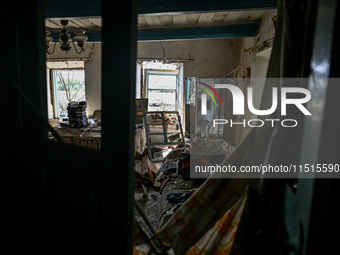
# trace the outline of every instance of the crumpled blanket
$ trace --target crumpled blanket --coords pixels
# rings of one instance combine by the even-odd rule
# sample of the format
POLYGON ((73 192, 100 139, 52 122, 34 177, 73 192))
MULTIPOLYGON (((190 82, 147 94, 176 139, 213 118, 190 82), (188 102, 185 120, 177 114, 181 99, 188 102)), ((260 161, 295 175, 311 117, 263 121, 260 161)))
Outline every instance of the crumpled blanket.
POLYGON ((195 137, 191 144, 191 149, 190 153, 196 155, 208 156, 209 155, 219 155, 224 154, 226 155, 230 153, 234 150, 234 147, 224 140, 220 139, 213 140, 205 137, 206 138, 195 137))
POLYGON ((169 163, 162 164, 159 170, 164 174, 166 174, 173 173, 177 171, 177 162, 167 162, 169 163))

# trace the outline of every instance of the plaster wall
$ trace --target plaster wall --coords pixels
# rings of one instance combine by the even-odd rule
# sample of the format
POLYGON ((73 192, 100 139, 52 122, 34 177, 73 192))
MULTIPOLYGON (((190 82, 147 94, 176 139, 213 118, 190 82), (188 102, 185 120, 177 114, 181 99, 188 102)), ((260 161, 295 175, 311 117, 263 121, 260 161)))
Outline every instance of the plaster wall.
MULTIPOLYGON (((269 10, 263 17, 260 23, 258 36, 249 38, 243 38, 239 40, 238 49, 238 61, 235 68, 232 72, 231 76, 241 82, 237 85, 243 92, 246 97, 247 93, 247 87, 252 86, 254 91, 256 89, 254 101, 256 106, 259 106, 262 98, 262 89, 258 89, 261 85, 256 78, 265 78, 267 74, 267 70, 270 56, 271 50, 266 50, 258 52, 252 52, 247 50, 262 44, 265 41, 269 40, 275 37, 275 29, 273 21, 273 17, 277 14, 277 10, 269 10)), ((246 128, 241 125, 236 125, 232 128, 226 126, 225 135, 225 139, 236 145, 247 135, 251 128, 246 125, 246 128)), ((232 116, 232 98, 231 93, 228 92, 227 101, 227 119, 231 119, 238 122, 245 120, 247 121, 254 118, 253 114, 248 109, 246 99, 245 102, 245 116, 232 116)))
POLYGON ((222 77, 226 75, 235 68, 237 60, 237 39, 210 39, 206 40, 180 40, 168 41, 138 42, 138 59, 145 59, 174 60, 183 61, 184 67, 184 78, 189 77, 203 77, 207 78, 222 77))

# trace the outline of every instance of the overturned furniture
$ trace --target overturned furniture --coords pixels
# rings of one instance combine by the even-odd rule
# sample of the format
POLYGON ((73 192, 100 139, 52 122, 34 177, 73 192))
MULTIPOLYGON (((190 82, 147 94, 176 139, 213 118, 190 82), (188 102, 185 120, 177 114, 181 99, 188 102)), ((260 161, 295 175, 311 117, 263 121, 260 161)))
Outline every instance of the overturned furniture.
POLYGON ((161 162, 163 158, 162 152, 152 154, 152 149, 156 147, 163 147, 163 148, 185 143, 184 138, 180 115, 177 111, 161 111, 157 112, 153 111, 144 112, 144 122, 147 142, 148 152, 149 157, 152 162, 161 162))

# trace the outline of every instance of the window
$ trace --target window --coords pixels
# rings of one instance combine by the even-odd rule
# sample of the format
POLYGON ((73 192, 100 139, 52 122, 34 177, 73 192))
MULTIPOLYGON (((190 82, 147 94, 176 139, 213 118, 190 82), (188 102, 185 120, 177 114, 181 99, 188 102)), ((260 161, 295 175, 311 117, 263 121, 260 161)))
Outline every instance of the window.
POLYGON ((149 100, 149 104, 148 111, 175 111, 177 107, 177 73, 160 71, 147 71, 147 96, 149 100))
POLYGON ((69 102, 74 101, 85 101, 85 79, 84 70, 70 69, 51 69, 51 73, 53 85, 54 105, 54 115, 58 117, 63 115, 67 116, 67 107, 69 102))
POLYGON ((184 117, 183 111, 185 102, 185 96, 183 76, 184 73, 183 68, 183 63, 176 62, 166 63, 156 60, 151 61, 143 61, 139 63, 140 67, 139 77, 136 80, 140 87, 137 97, 138 98, 148 98, 148 111, 178 111, 183 121, 184 117))

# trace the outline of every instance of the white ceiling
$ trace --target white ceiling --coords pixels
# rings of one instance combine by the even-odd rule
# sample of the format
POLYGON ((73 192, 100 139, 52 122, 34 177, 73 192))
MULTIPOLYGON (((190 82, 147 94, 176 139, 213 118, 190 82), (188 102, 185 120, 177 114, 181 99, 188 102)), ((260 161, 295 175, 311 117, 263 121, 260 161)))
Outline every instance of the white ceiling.
POLYGON ((269 10, 259 10, 255 11, 243 11, 221 12, 214 12, 196 13, 182 14, 170 15, 172 14, 156 15, 139 15, 138 20, 138 25, 139 29, 154 29, 158 28, 181 27, 210 26, 238 24, 251 23, 255 22, 261 19, 269 10))
MULTIPOLYGON (((260 21, 263 16, 271 11, 275 16, 276 10, 253 10, 251 11, 242 11, 220 12, 187 13, 179 14, 169 14, 155 15, 151 14, 138 16, 138 28, 141 30, 151 29, 168 28, 190 27, 211 26, 254 23, 260 21)), ((69 20, 67 28, 70 31, 84 30, 90 32, 101 31, 102 23, 100 18, 81 18, 69 20)), ((45 22, 47 30, 51 32, 59 32, 64 27, 60 24, 60 20, 55 19, 47 20, 45 22)))
MULTIPOLYGON (((85 30, 85 31, 92 32, 101 31, 102 23, 101 18, 89 19, 84 19, 73 19, 69 20, 69 22, 66 28, 70 31, 85 30)), ((54 19, 50 20, 45 20, 45 22, 46 30, 52 32, 60 32, 60 31, 63 27, 60 22, 60 20, 54 19)))

